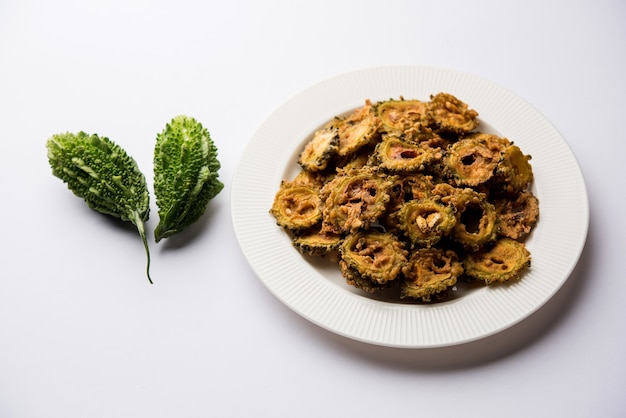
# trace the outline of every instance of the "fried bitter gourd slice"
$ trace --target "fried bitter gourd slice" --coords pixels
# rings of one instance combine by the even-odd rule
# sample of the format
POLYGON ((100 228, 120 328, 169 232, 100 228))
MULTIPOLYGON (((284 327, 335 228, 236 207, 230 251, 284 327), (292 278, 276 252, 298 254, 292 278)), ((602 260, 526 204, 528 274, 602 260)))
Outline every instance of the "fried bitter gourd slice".
POLYGON ((384 130, 388 132, 398 131, 403 132, 423 122, 426 114, 426 104, 418 100, 405 100, 401 98, 400 100, 387 100, 376 104, 376 114, 380 119, 384 130))
POLYGON ((431 95, 430 103, 428 101, 426 113, 429 123, 435 130, 443 132, 459 134, 468 133, 475 129, 479 125, 478 116, 478 112, 472 109, 469 109, 468 105, 449 93, 442 93, 431 95))
POLYGON ((485 244, 492 241, 496 238, 498 230, 498 216, 494 205, 487 200, 487 196, 483 193, 477 192, 469 188, 467 188, 455 194, 451 201, 456 209, 457 222, 451 233, 454 239, 465 247, 471 250, 476 250, 485 244))
POLYGON ((419 174, 413 174, 400 177, 401 181, 403 182, 405 194, 405 201, 416 199, 421 199, 429 196, 435 186, 434 180, 431 175, 419 174))
POLYGON ((307 232, 297 236, 292 240, 292 244, 303 254, 306 254, 314 256, 322 256, 338 249, 342 242, 342 236, 338 234, 327 233, 323 233, 317 230, 311 232, 307 232))
POLYGON ((453 229, 456 224, 457 220, 453 206, 443 204, 431 198, 422 198, 424 199, 410 201, 404 204, 396 214, 398 221, 397 225, 414 245, 420 246, 429 247, 439 242, 442 237, 446 235, 453 229))
POLYGON ((370 167, 365 167, 358 169, 352 169, 341 172, 331 180, 325 184, 321 191, 320 196, 324 202, 322 231, 340 234, 354 232, 361 228, 367 229, 373 223, 385 212, 387 203, 390 199, 389 192, 392 182, 385 175, 370 167))
POLYGON ((479 251, 468 254, 463 261, 465 272, 468 276, 481 280, 488 284, 495 282, 506 282, 518 278, 522 270, 530 266, 531 262, 530 252, 526 248, 524 244, 518 241, 508 238, 501 238, 492 245, 487 246, 479 251))
POLYGON ((459 140, 456 135, 449 135, 445 138, 434 131, 430 127, 423 125, 417 125, 402 132, 401 136, 404 141, 415 144, 423 145, 438 151, 439 153, 454 141, 459 140))
POLYGON ((339 123, 338 119, 333 119, 323 128, 316 131, 311 139, 305 145, 298 158, 298 163, 304 170, 313 171, 319 171, 324 170, 327 166, 329 161, 337 154, 339 147, 338 125, 339 123))
POLYGON ((224 185, 218 178, 220 163, 217 157, 217 149, 210 136, 209 132, 195 119, 184 115, 180 115, 173 118, 157 136, 154 152, 154 189, 160 218, 154 232, 156 242, 180 232, 199 219, 205 211, 209 202, 223 189, 224 185))
POLYGON ((446 174, 456 186, 477 186, 487 181, 493 177, 496 168, 502 157, 507 140, 494 135, 484 134, 475 134, 464 138, 452 144, 447 150, 444 160, 444 169, 446 174))
POLYGON ((501 159, 496 166, 494 179, 496 187, 495 187, 497 194, 503 194, 514 195, 525 190, 533 180, 534 174, 530 163, 531 155, 525 155, 517 145, 511 144, 504 150, 501 159))
POLYGON ((338 155, 344 157, 352 154, 360 149, 377 141, 379 137, 380 120, 376 115, 371 101, 366 100, 365 105, 358 109, 341 121, 338 125, 338 134, 339 138, 338 149, 338 155))
POLYGON ((48 157, 53 175, 61 179, 76 196, 83 198, 89 207, 99 212, 119 218, 124 221, 129 221, 135 225, 143 242, 147 257, 147 273, 150 284, 150 255, 145 230, 145 224, 149 216, 149 195, 144 175, 139 169, 135 160, 127 154, 125 150, 106 137, 80 132, 76 134, 68 133, 54 135, 47 141, 48 157))
POLYGON ((419 172, 423 171, 440 156, 434 149, 424 145, 411 144, 394 135, 385 135, 382 140, 376 146, 374 153, 375 160, 379 166, 391 172, 398 172, 402 173, 419 172))
POLYGON ((275 197, 269 213, 276 219, 277 224, 293 232, 299 232, 305 230, 314 226, 320 222, 322 218, 322 202, 319 196, 319 192, 315 187, 294 181, 285 181, 283 180, 275 197))
POLYGON ((434 186, 432 176, 419 173, 414 174, 400 175, 391 177, 392 183, 390 190, 390 201, 387 206, 388 215, 393 215, 407 202, 414 200, 418 200, 429 196, 434 186))
POLYGON ((360 274, 357 270, 349 266, 345 261, 340 259, 339 262, 339 269, 347 284, 369 293, 373 293, 391 287, 395 282, 395 281, 380 283, 360 274))
POLYGON ((340 256, 345 265, 356 272, 362 277, 378 284, 385 284, 397 278, 402 269, 402 265, 406 262, 408 253, 401 241, 394 234, 372 231, 361 231, 347 235, 344 239, 340 249, 340 256))
POLYGON ((512 198, 503 198, 499 199, 494 202, 499 221, 499 229, 498 233, 502 236, 514 239, 518 239, 528 234, 537 222, 539 215, 539 199, 529 191, 525 191, 512 198))
POLYGON ((442 292, 455 285, 459 276, 463 273, 464 269, 455 252, 451 250, 436 248, 423 248, 415 251, 410 257, 407 264, 402 269, 404 279, 401 284, 401 298, 409 298, 420 299, 424 301, 430 301, 432 295, 442 292))

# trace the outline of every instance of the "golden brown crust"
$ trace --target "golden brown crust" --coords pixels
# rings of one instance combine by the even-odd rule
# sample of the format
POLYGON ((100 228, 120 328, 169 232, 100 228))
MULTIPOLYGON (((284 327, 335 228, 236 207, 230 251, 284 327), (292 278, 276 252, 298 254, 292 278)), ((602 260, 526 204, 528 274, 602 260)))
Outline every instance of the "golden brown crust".
POLYGON ((498 231, 498 219, 495 206, 488 201, 485 194, 466 188, 455 196, 451 203, 456 207, 457 221, 452 232, 454 239, 464 247, 471 250, 476 250, 495 239, 498 231))
POLYGON ((420 299, 424 301, 430 301, 432 295, 440 293, 455 285, 458 278, 464 271, 462 265, 454 251, 431 248, 429 249, 419 249, 412 254, 408 262, 403 268, 403 272, 405 279, 401 286, 402 290, 401 295, 402 298, 409 298, 420 299))
POLYGON ((339 148, 338 121, 334 119, 323 128, 315 132, 310 141, 306 143, 298 158, 298 164, 306 171, 320 171, 325 169, 330 161, 338 152, 339 148))
POLYGON ((483 281, 487 284, 495 282, 505 282, 519 278, 522 271, 530 266, 531 262, 531 256, 524 244, 509 238, 502 238, 493 244, 473 253, 469 254, 464 260, 465 273, 470 276, 483 281))
POLYGON ((342 236, 337 234, 328 234, 318 231, 314 231, 301 234, 295 237, 292 241, 293 246, 298 249, 301 253, 314 256, 320 256, 328 254, 338 249, 342 242, 342 236))
POLYGON ((291 182, 287 182, 283 181, 278 192, 276 194, 270 213, 275 217, 277 224, 291 231, 296 232, 309 228, 321 222, 322 218, 322 203, 317 190, 311 187, 291 182))
POLYGON ((537 222, 539 217, 539 199, 529 191, 525 191, 510 199, 504 198, 498 199, 495 203, 496 211, 499 218, 499 234, 505 237, 515 239, 519 239, 529 234, 531 230, 537 222))
POLYGON ((400 272, 406 260, 408 253, 403 243, 394 235, 389 233, 373 232, 359 232, 349 235, 344 239, 340 248, 341 259, 348 266, 358 272, 362 276, 367 278, 379 284, 384 284, 395 279, 400 272))
POLYGON ((417 100, 407 100, 402 99, 398 100, 389 100, 376 104, 376 113, 381 121, 383 129, 388 132, 403 132, 425 122, 427 106, 424 102, 417 100))
POLYGON ((420 172, 424 171, 427 167, 441 158, 441 154, 438 149, 431 148, 426 145, 419 145, 404 141, 398 137, 387 135, 377 145, 374 152, 375 163, 385 170, 392 172, 409 173, 420 172))
POLYGON ((338 124, 338 155, 344 157, 353 154, 362 148, 373 143, 380 137, 379 130, 381 123, 374 110, 371 102, 367 100, 364 106, 352 113, 338 124))
POLYGON ((405 203, 397 213, 398 226, 404 233, 410 242, 415 246, 430 247, 439 242, 442 238, 450 233, 456 225, 457 221, 453 207, 442 204, 431 198, 424 198, 419 200, 413 200, 405 203))
POLYGON ((360 169, 353 169, 340 173, 324 186, 321 191, 320 196, 324 203, 322 231, 326 233, 333 233, 337 234, 354 232, 362 228, 367 229, 369 225, 377 221, 381 215, 385 212, 387 203, 389 199, 389 192, 392 182, 376 170, 365 167, 360 169))
POLYGON ((427 106, 427 118, 430 125, 443 132, 448 132, 458 134, 469 133, 478 127, 478 112, 468 107, 468 105, 449 93, 439 93, 433 96, 427 106))
POLYGON ((362 275, 355 269, 351 267, 343 260, 339 260, 339 267, 342 274, 348 284, 369 293, 374 293, 384 289, 389 288, 390 281, 382 284, 362 275))
POLYGON ((495 185, 499 194, 514 195, 526 190, 533 180, 533 173, 531 163, 530 165, 531 156, 525 155, 517 145, 511 144, 504 151, 495 171, 495 185))
POLYGON ((505 148, 506 140, 493 135, 483 134, 475 134, 466 137, 451 145, 447 151, 444 160, 445 171, 455 185, 460 186, 477 186, 490 180, 494 175, 496 169, 502 158, 505 148))

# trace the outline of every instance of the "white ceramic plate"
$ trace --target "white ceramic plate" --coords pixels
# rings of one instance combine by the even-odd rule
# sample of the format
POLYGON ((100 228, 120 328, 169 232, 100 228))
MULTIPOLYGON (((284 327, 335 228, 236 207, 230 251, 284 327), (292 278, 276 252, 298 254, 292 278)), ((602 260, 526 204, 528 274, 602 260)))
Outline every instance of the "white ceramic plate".
POLYGON ((547 302, 566 281, 579 259, 587 236, 589 211, 586 189, 577 161, 562 136, 540 113, 516 95, 493 83, 473 75, 445 69, 417 66, 389 66, 362 70, 337 76, 310 87, 280 106, 260 127, 245 150, 233 179, 232 190, 232 217, 237 238, 245 256, 259 278, 276 297, 297 313, 322 327, 349 338, 378 345, 411 348, 430 348, 465 343, 497 333, 523 320, 547 302), (335 115, 343 114, 363 105, 366 98, 375 101, 399 97, 428 100, 430 95, 443 91, 453 94, 479 112, 482 130, 500 134, 515 142, 527 154, 531 154, 535 180, 533 190, 540 200, 540 220, 526 243, 532 254, 532 269, 513 285, 478 287, 447 302, 427 305, 388 301, 364 293, 346 284, 336 264, 309 260, 293 248, 289 238, 268 213, 281 180, 293 178, 299 170, 296 162, 299 152, 312 133, 335 115))

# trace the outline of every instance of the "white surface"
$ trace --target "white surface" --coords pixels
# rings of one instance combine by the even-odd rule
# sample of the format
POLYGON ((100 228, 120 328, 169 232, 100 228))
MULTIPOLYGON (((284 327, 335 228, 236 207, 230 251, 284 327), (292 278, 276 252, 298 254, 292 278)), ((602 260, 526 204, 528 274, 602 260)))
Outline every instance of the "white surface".
POLYGON ((471 74, 436 67, 403 65, 375 67, 344 73, 318 83, 291 98, 270 115, 251 139, 236 170, 231 191, 231 208, 235 232, 244 254, 254 271, 273 294, 296 312, 324 328, 356 340, 389 347, 420 348, 442 347, 474 341, 504 330, 526 318, 546 303, 561 287, 575 266, 585 244, 589 217, 586 187, 576 160, 559 132, 534 108, 506 89, 471 74), (296 160, 304 145, 318 129, 334 117, 351 112, 369 98, 373 103, 402 96, 407 99, 427 100, 431 95, 443 91, 455 95, 480 112, 479 131, 495 133, 508 138, 532 156, 534 179, 533 189, 541 204, 541 219, 525 242, 532 255, 532 268, 514 285, 503 287, 493 286, 478 288, 452 301, 429 305, 419 305, 383 300, 346 284, 335 261, 317 259, 312 263, 292 247, 290 238, 269 213, 280 181, 293 179, 300 170, 296 160))
MULTIPOLYGON (((626 92, 626 4, 621 0, 478 2, 373 1, 259 2, 60 1, 10 0, 0 2, 0 112, 3 130, 0 148, 3 236, 0 247, 0 417, 152 417, 261 416, 284 417, 355 416, 620 417, 626 415, 622 391, 626 381, 626 305, 623 301, 625 219, 623 105, 626 92), (498 335, 466 346, 420 351, 377 347, 343 338, 312 324, 282 305, 253 274, 236 242, 229 209, 231 179, 242 152, 257 128, 280 104, 312 84, 346 71, 387 64, 425 64, 462 70, 496 82, 530 102, 562 133, 580 163, 589 191, 591 220, 587 245, 570 279, 549 303, 525 321, 498 335), (154 286, 146 281, 143 249, 135 232, 87 209, 48 169, 44 144, 51 133, 80 129, 109 136, 135 157, 151 182, 152 148, 156 134, 174 114, 186 113, 204 122, 218 145, 225 187, 195 230, 152 248, 154 286)), ((148 228, 156 226, 155 202, 148 228)))

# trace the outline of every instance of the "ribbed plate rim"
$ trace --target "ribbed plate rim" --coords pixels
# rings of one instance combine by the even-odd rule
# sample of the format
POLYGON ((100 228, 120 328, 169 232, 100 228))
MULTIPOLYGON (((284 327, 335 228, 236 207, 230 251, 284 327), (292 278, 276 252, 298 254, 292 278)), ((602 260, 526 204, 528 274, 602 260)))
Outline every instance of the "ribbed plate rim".
POLYGON ((511 91, 491 81, 467 72, 430 66, 407 65, 372 67, 340 74, 322 81, 298 93, 274 110, 260 126, 248 143, 233 174, 231 189, 231 212, 235 234, 244 256, 259 279, 278 300, 308 320, 339 335, 375 345, 409 348, 435 348, 466 343, 498 333, 525 319, 547 302, 566 282, 579 259, 587 237, 589 210, 586 186, 578 163, 566 141, 553 125, 536 109, 511 91), (520 146, 524 152, 532 155, 536 192, 541 202, 541 219, 528 243, 533 256, 532 270, 514 286, 490 288, 454 302, 426 306, 390 303, 372 299, 345 289, 326 279, 327 272, 316 270, 293 249, 288 238, 268 213, 274 194, 307 137, 324 122, 335 115, 354 109, 368 99, 375 101, 399 96, 427 100, 429 95, 441 91, 452 93, 479 111, 481 119, 520 146))

